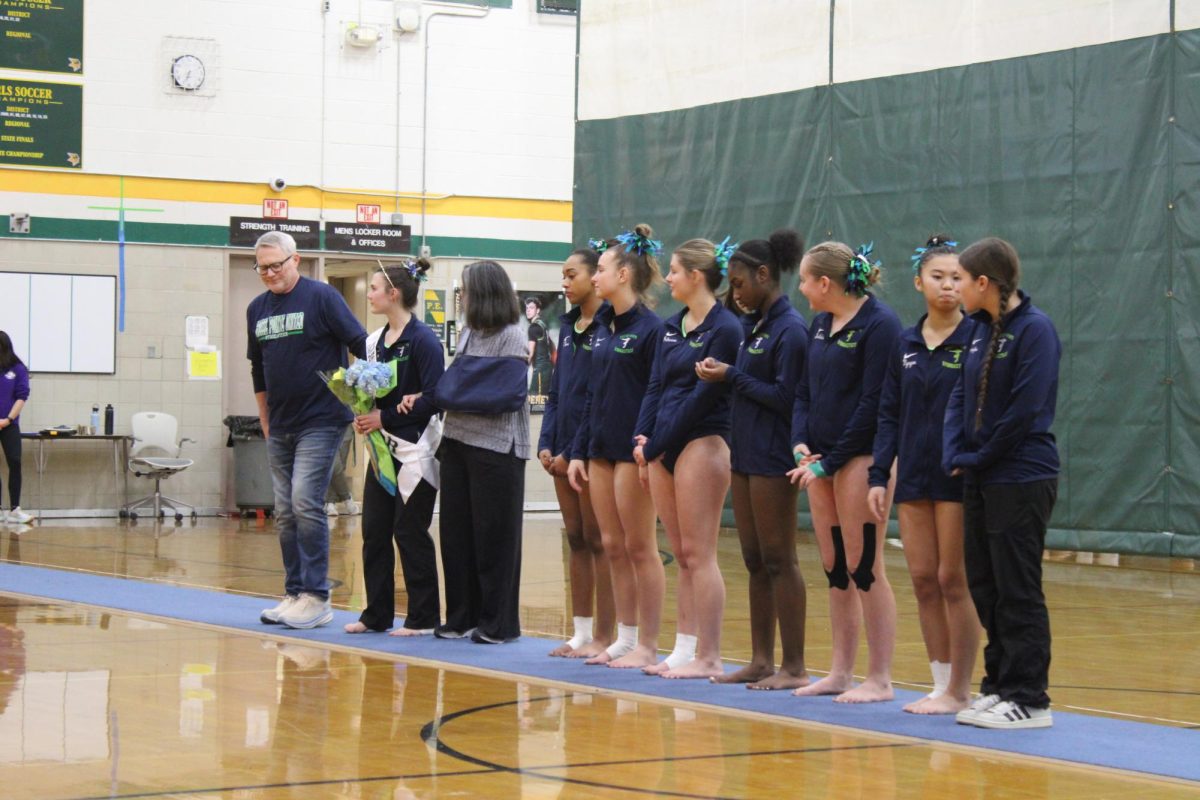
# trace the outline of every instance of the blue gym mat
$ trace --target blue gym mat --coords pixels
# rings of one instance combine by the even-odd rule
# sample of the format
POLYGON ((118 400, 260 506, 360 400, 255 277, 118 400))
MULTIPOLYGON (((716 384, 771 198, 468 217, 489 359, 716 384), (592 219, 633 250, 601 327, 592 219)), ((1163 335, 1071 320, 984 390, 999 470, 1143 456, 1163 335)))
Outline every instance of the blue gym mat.
POLYGON ((259 635, 267 633, 317 645, 330 644, 385 654, 506 673, 510 675, 643 695, 658 701, 682 701, 884 733, 1200 782, 1200 731, 1055 711, 1053 728, 1016 731, 991 731, 956 724, 951 716, 922 716, 903 713, 901 707, 919 696, 917 692, 897 690, 895 701, 860 705, 835 704, 831 697, 797 698, 785 692, 752 692, 739 685, 714 685, 704 681, 673 681, 645 676, 635 670, 618 670, 585 665, 581 660, 547 657, 557 640, 527 636, 506 645, 478 645, 466 640, 438 640, 431 637, 396 638, 380 634, 347 635, 341 626, 357 619, 357 612, 337 611, 331 625, 305 632, 259 623, 259 611, 275 602, 271 599, 24 565, 0 564, 0 591, 214 626, 259 635))

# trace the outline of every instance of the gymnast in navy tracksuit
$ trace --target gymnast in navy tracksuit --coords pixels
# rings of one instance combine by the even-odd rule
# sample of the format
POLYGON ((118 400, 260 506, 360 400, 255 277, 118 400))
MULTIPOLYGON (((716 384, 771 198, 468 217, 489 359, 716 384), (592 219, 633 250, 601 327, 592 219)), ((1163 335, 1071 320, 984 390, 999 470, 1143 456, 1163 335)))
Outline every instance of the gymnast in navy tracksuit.
POLYGON ((564 523, 569 550, 569 568, 574 635, 554 650, 549 655, 590 658, 598 655, 614 642, 615 613, 610 572, 587 486, 580 493, 573 490, 567 480, 568 450, 583 417, 594 339, 611 321, 611 307, 596 294, 592 279, 598 265, 599 253, 590 247, 573 251, 562 267, 564 295, 573 308, 561 317, 556 361, 550 381, 539 441, 538 456, 545 470, 552 476, 564 523), (593 593, 595 597, 595 618, 593 614, 593 593))
POLYGON ((729 483, 730 386, 698 379, 697 364, 708 357, 725 363, 734 360, 743 335, 740 321, 714 296, 724 277, 733 246, 716 244, 704 239, 691 239, 674 250, 667 278, 673 298, 686 306, 666 322, 652 376, 636 425, 638 464, 646 464, 654 503, 679 565, 676 645, 666 660, 645 670, 669 678, 707 678, 724 674, 720 653, 720 635, 726 589, 717 563, 716 547, 722 507, 729 483))
POLYGON ((974 323, 961 312, 960 271, 954 243, 935 235, 914 255, 914 286, 924 297, 928 311, 914 326, 905 330, 889 363, 881 397, 868 497, 878 524, 887 524, 884 508, 893 463, 897 463, 895 497, 904 552, 916 596, 920 625, 931 667, 933 692, 905 706, 906 711, 924 714, 956 713, 970 702, 970 683, 978 646, 979 623, 967 587, 962 547, 962 481, 941 471, 943 419, 950 394, 960 376, 974 323))
POLYGON ((972 598, 987 637, 981 697, 957 715, 957 722, 995 729, 1049 727, 1052 721, 1047 691, 1051 649, 1049 618, 1042 587, 1041 561, 1048 521, 1056 499, 1059 458, 1052 426, 1055 413, 1061 345, 1052 321, 1019 289, 1020 265, 1016 250, 1004 240, 988 238, 974 244, 961 254, 963 305, 976 321, 961 378, 950 398, 945 417, 943 467, 964 477, 964 543, 966 570, 972 598))
MULTIPOLYGON (((879 264, 869 261, 870 246, 853 251, 845 244, 828 241, 808 250, 801 262, 799 289, 817 313, 811 323, 805 377, 798 385, 793 417, 792 441, 797 467, 788 475, 808 491, 814 530, 829 583, 833 655, 829 675, 794 692, 801 695, 836 694, 839 702, 874 702, 893 698, 890 671, 896 624, 895 600, 884 571, 882 552, 885 535, 877 535, 876 524, 867 503, 867 477, 876 429, 879 397, 888 359, 893 354, 901 327, 897 315, 867 291, 879 278, 879 264), (853 686, 853 669, 860 625, 865 619, 870 660, 865 682, 853 686)), ((885 497, 885 514, 891 498, 885 497)))
POLYGON ((806 323, 789 301, 780 281, 783 274, 795 271, 803 250, 802 239, 794 230, 779 230, 767 240, 744 241, 730 259, 728 275, 731 296, 736 306, 748 312, 742 319, 747 332, 734 366, 708 359, 697 367, 702 380, 724 381, 733 388, 731 447, 733 509, 744 561, 749 571, 749 599, 752 658, 746 667, 714 679, 718 683, 746 683, 750 689, 795 689, 809 683, 804 660, 804 629, 806 614, 806 589, 797 560, 795 543, 797 491, 786 475, 794 466, 790 443, 790 424, 796 384, 803 372, 808 336, 806 323), (774 670, 775 628, 778 621, 783 657, 779 671, 774 670))
POLYGON ((413 313, 419 297, 419 285, 431 265, 426 258, 400 265, 383 266, 371 276, 367 297, 372 313, 385 315, 389 323, 367 338, 367 359, 381 363, 396 362, 397 384, 387 395, 377 398, 374 410, 355 418, 354 429, 364 435, 380 429, 395 462, 398 482, 396 494, 391 496, 370 468, 363 488, 362 547, 366 602, 358 620, 344 625, 347 634, 389 630, 395 623, 395 546, 399 551, 407 602, 404 625, 391 633, 396 636, 429 635, 441 621, 437 556, 430 528, 435 506, 437 465, 434 455, 440 442, 441 422, 436 408, 421 395, 436 384, 444 372, 444 350, 435 333, 413 313), (408 480, 419 475, 414 485, 408 480))
POLYGON ((568 480, 578 492, 587 483, 610 567, 618 626, 616 642, 587 662, 622 668, 643 667, 657 661, 657 645, 666 577, 657 546, 654 507, 648 490, 643 485, 633 455, 635 426, 663 329, 662 320, 644 304, 651 287, 663 283, 656 257, 660 247, 648 225, 643 224, 607 242, 592 280, 598 296, 612 304, 613 317, 608 327, 599 328, 594 339, 584 416, 569 450, 568 480))

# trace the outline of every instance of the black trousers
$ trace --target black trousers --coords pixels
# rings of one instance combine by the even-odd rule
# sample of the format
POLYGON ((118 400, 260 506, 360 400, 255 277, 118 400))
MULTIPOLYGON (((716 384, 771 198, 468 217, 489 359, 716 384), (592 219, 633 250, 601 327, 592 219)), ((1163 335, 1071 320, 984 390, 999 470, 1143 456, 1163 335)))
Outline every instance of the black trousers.
POLYGON ((1047 708, 1051 702, 1047 692, 1052 649, 1049 617, 1042 586, 1042 559, 1047 524, 1057 496, 1057 479, 1023 484, 976 485, 968 481, 964 490, 964 536, 965 564, 970 591, 987 639, 984 650, 985 675, 980 690, 985 694, 997 694, 1004 700, 1035 708, 1047 708))
POLYGON ((20 500, 22 481, 22 471, 21 467, 22 447, 19 424, 15 422, 0 430, 0 441, 8 468, 10 508, 17 508, 20 504, 20 500))
POLYGON ((366 590, 366 605, 360 616, 361 623, 372 630, 385 630, 393 626, 395 613, 395 552, 392 540, 398 548, 407 596, 407 608, 404 627, 412 629, 432 629, 440 623, 440 605, 435 545, 430 530, 437 490, 423 479, 405 502, 398 492, 393 498, 382 486, 369 469, 363 491, 364 502, 362 520, 364 579, 366 590))
POLYGON ((520 636, 519 607, 525 462, 514 455, 498 453, 445 438, 440 448, 442 497, 440 519, 440 537, 446 597, 446 627, 461 633, 476 627, 482 635, 497 639, 510 639, 520 636))

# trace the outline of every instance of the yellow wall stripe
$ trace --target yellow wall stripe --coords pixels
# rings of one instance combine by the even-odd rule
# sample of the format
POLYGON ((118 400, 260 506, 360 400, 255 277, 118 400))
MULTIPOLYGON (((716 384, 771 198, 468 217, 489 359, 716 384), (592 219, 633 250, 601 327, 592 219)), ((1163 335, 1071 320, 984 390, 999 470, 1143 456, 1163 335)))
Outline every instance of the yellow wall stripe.
MULTIPOLYGON (((260 205, 265 197, 282 197, 298 208, 318 208, 353 211, 358 203, 380 204, 385 215, 396 210, 396 197, 385 192, 341 188, 323 190, 307 186, 290 187, 280 194, 273 193, 263 184, 126 176, 125 181, 125 197, 131 198, 185 202, 260 205), (361 191, 369 194, 348 193, 361 191)), ((572 202, 566 201, 509 198, 455 196, 446 199, 427 199, 427 212, 433 215, 522 219, 559 222, 570 222, 572 218, 572 202)), ((41 194, 114 198, 119 196, 119 176, 49 171, 0 168, 0 190, 41 194)), ((420 199, 400 198, 399 211, 406 214, 420 213, 420 199)))

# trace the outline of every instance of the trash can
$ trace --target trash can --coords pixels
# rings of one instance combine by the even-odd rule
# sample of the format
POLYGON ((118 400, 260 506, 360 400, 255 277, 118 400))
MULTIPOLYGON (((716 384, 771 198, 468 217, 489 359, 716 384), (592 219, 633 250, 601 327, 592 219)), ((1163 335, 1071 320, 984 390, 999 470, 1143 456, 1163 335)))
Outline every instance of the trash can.
POLYGON ((223 422, 229 430, 227 446, 234 448, 235 503, 239 511, 245 515, 257 510, 273 510, 274 495, 266 443, 259 418, 255 416, 227 416, 223 422))

